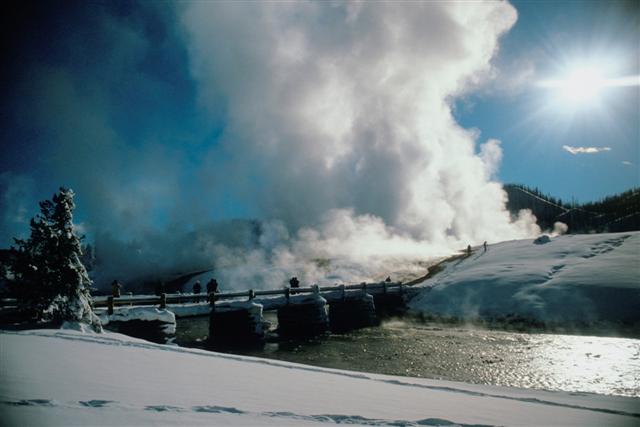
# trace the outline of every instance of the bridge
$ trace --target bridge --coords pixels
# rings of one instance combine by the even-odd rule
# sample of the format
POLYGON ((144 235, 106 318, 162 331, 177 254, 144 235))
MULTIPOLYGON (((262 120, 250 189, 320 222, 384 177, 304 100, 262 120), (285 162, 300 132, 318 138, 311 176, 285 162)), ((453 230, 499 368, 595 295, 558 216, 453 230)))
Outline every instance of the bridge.
MULTIPOLYGON (((328 331, 342 332, 358 328, 377 325, 381 316, 404 312, 407 299, 416 289, 400 282, 382 282, 321 287, 317 285, 308 287, 267 290, 256 290, 203 294, 162 294, 158 296, 142 295, 126 295, 119 297, 93 297, 96 308, 106 308, 106 319, 114 324, 119 324, 121 332, 133 335, 153 324, 156 331, 168 329, 165 322, 142 321, 135 318, 118 317, 118 312, 140 306, 153 306, 173 312, 177 318, 200 315, 209 315, 209 339, 214 343, 254 343, 264 341, 265 335, 263 315, 264 311, 277 311, 278 335, 283 338, 315 336, 328 331)), ((156 340, 161 340, 163 333, 151 333, 156 340)))

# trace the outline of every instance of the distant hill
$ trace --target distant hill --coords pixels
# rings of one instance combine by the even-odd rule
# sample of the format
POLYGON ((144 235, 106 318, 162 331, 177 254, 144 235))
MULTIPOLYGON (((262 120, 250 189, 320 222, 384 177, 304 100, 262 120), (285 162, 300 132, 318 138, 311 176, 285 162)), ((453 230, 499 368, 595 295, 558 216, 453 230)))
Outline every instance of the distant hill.
POLYGON ((555 222, 559 221, 568 225, 569 233, 610 232, 619 232, 640 230, 640 188, 635 188, 616 195, 607 197, 599 201, 583 204, 572 204, 542 193, 537 189, 515 184, 505 184, 504 188, 508 196, 507 208, 514 214, 523 209, 530 209, 537 218, 541 229, 552 229, 555 222))

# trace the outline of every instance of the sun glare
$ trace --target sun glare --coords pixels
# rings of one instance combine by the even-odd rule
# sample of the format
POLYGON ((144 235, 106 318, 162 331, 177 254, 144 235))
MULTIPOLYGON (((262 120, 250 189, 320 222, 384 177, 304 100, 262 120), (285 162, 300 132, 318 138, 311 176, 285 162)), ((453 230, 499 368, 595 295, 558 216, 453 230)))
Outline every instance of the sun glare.
POLYGON ((593 65, 572 66, 561 78, 539 81, 537 86, 549 89, 552 97, 552 102, 557 107, 564 108, 568 108, 572 110, 590 108, 601 104, 607 88, 627 86, 636 86, 640 85, 640 76, 635 75, 625 77, 611 78, 605 75, 603 68, 593 65))
POLYGON ((561 87, 561 92, 562 96, 572 103, 579 102, 596 101, 599 96, 604 85, 605 80, 597 69, 591 68, 581 68, 572 71, 568 77, 563 83, 561 87))
POLYGON ((606 85, 606 80, 601 71, 595 67, 577 67, 570 70, 563 79, 546 80, 539 83, 539 85, 553 90, 553 94, 559 103, 565 106, 570 106, 574 108, 588 106, 598 102, 603 89, 606 85))

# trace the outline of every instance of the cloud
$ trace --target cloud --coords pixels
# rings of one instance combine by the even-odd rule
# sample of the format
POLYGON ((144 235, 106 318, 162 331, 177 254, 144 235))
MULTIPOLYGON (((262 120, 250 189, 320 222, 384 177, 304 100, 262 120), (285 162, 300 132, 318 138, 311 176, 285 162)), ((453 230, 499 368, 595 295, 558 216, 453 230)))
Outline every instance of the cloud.
POLYGON ((633 163, 629 161, 622 161, 621 163, 626 166, 633 166, 633 163))
POLYGON ((593 154, 602 152, 611 151, 611 147, 576 147, 565 145, 563 145, 562 149, 574 155, 579 154, 593 154))

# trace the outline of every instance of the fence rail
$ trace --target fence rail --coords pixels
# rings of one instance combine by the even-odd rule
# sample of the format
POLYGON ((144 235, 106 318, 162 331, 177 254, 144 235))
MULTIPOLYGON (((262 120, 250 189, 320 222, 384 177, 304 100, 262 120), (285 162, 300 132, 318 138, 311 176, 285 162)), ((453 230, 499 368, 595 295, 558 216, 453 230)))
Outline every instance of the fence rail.
MULTIPOLYGON (((115 306, 136 306, 157 305, 165 309, 167 304, 179 304, 192 302, 217 301, 241 298, 253 299, 260 296, 274 296, 281 295, 288 298, 293 295, 309 294, 339 291, 360 290, 364 292, 385 293, 390 290, 396 290, 403 291, 404 283, 379 282, 381 283, 365 283, 350 285, 339 285, 320 287, 316 285, 308 287, 294 288, 286 288, 271 290, 250 290, 223 293, 199 294, 163 294, 158 296, 154 295, 124 295, 119 297, 109 296, 97 296, 93 298, 95 307, 107 307, 111 314, 115 306)), ((16 307, 17 303, 16 298, 2 298, 0 302, 0 308, 16 307)))

